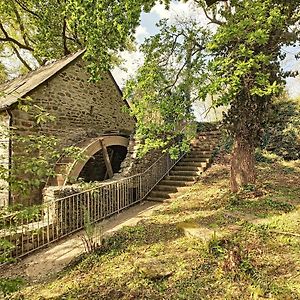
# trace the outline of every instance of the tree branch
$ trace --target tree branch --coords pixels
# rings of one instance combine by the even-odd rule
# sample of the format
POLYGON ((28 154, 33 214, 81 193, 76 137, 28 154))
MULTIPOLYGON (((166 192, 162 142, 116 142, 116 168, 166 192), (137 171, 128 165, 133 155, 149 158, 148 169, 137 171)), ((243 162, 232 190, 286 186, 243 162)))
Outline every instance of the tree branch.
POLYGON ((176 47, 176 44, 178 39, 183 33, 182 31, 178 33, 179 34, 173 35, 173 37, 174 39, 170 50, 166 57, 163 58, 162 61, 159 61, 158 64, 163 63, 161 66, 166 66, 169 62, 170 58, 172 55, 176 47))
POLYGON ((0 28, 4 36, 4 38, 0 37, 0 42, 9 42, 14 44, 18 46, 19 48, 31 51, 33 52, 35 50, 31 47, 21 43, 17 40, 9 36, 4 27, 2 23, 0 23, 0 28))
POLYGON ((67 43, 66 30, 67 28, 66 17, 64 17, 63 22, 62 38, 63 41, 64 55, 67 55, 71 53, 69 49, 68 48, 67 43))
MULTIPOLYGON (((166 91, 172 88, 173 87, 174 87, 178 80, 180 75, 183 70, 187 65, 189 62, 190 61, 186 60, 181 67, 176 75, 174 82, 163 89, 165 91, 166 91)), ((199 53, 199 49, 195 50, 192 54, 191 52, 191 57, 197 53, 198 51, 199 53)))
POLYGON ((207 11, 203 6, 203 10, 205 15, 210 21, 210 23, 213 23, 219 25, 223 25, 224 23, 219 20, 218 20, 214 17, 209 16, 207 11))
POLYGON ((12 48, 14 52, 18 58, 26 68, 30 71, 32 71, 32 69, 29 65, 23 58, 20 54, 16 47, 12 46, 12 48))
POLYGON ((16 16, 16 18, 20 28, 20 31, 22 35, 24 42, 27 47, 30 47, 27 37, 27 32, 26 34, 25 28, 20 15, 15 5, 13 5, 13 9, 16 16))
POLYGON ((21 2, 23 1, 18 0, 14 0, 22 9, 36 17, 36 18, 41 19, 42 19, 38 14, 31 10, 25 5, 23 5, 25 4, 21 2))

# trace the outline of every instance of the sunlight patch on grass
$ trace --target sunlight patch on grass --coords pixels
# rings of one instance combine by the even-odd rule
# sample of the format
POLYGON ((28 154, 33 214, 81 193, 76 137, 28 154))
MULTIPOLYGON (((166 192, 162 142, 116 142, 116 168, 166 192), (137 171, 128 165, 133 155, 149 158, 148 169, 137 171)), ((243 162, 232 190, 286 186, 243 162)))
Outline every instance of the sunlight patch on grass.
POLYGON ((29 287, 21 292, 23 299, 133 299, 213 299, 246 299, 300 299, 300 238, 275 232, 286 231, 293 233, 300 233, 300 195, 299 186, 300 164, 273 160, 272 164, 263 162, 258 165, 259 179, 257 185, 245 187, 238 195, 231 194, 228 189, 228 170, 226 166, 215 165, 186 193, 135 226, 123 228, 105 241, 105 247, 97 253, 92 254, 76 266, 61 274, 61 277, 48 284, 29 287), (262 218, 264 222, 256 222, 262 218))

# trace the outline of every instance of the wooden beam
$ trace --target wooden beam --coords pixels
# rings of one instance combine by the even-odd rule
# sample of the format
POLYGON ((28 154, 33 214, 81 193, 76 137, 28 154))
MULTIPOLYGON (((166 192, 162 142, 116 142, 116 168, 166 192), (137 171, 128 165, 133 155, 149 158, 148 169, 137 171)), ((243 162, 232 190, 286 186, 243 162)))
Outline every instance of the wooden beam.
MULTIPOLYGON (((111 150, 111 153, 109 158, 110 162, 112 162, 114 151, 115 150, 111 150)), ((104 180, 106 180, 108 175, 108 171, 106 170, 104 178, 104 180)))
POLYGON ((105 146, 104 139, 102 138, 100 139, 99 140, 100 144, 102 148, 104 161, 106 166, 107 171, 109 178, 112 178, 113 176, 113 171, 112 166, 110 161, 109 156, 106 145, 105 146))

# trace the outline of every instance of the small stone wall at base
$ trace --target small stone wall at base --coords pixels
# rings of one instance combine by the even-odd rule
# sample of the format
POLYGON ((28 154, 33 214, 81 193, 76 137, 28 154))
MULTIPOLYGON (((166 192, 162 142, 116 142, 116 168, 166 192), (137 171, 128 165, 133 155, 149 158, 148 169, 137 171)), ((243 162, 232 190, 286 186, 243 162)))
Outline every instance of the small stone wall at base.
POLYGON ((138 144, 132 136, 129 143, 127 155, 124 161, 122 162, 120 172, 116 174, 115 174, 114 178, 117 179, 124 177, 128 177, 141 173, 145 171, 160 158, 163 154, 161 150, 152 150, 150 151, 141 158, 137 157, 138 144))

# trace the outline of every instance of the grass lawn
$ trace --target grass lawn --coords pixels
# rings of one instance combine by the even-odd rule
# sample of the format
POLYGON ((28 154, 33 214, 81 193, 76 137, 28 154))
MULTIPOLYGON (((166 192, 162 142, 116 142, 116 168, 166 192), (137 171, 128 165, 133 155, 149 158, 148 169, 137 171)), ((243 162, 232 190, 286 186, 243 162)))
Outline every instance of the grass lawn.
POLYGON ((126 227, 113 236, 107 239, 103 248, 96 253, 88 256, 75 266, 61 273, 58 278, 51 282, 26 287, 10 299, 177 299, 300 299, 300 161, 290 162, 276 160, 272 162, 262 162, 258 164, 258 183, 256 188, 248 186, 237 195, 232 195, 228 190, 229 167, 223 164, 216 164, 187 192, 134 227, 126 227))

